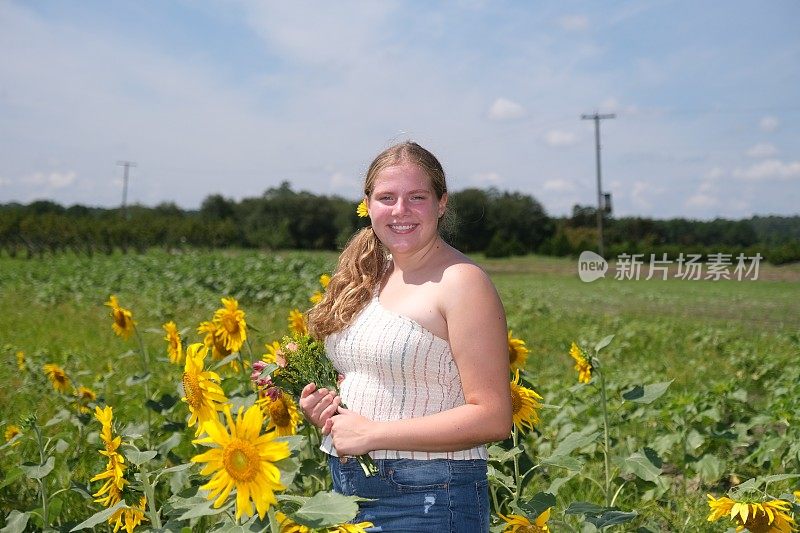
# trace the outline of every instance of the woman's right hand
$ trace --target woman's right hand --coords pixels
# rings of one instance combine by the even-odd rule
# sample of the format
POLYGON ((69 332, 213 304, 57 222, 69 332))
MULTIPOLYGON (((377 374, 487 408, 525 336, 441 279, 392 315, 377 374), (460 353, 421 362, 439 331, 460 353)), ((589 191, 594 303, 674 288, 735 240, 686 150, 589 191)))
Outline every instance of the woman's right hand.
POLYGON ((329 434, 331 429, 331 417, 336 414, 341 403, 341 399, 335 391, 331 391, 325 388, 317 389, 315 383, 309 383, 302 389, 300 397, 300 406, 307 419, 311 421, 315 426, 319 427, 324 435, 329 434))

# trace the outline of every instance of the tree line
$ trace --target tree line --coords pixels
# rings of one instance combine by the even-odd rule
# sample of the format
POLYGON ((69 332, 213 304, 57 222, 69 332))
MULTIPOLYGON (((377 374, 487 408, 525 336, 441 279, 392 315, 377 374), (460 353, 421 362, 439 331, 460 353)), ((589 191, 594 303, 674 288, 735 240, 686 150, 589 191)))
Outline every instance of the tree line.
MULTIPOLYGON (((169 202, 152 207, 133 205, 124 210, 75 205, 67 207, 45 200, 24 205, 16 203, 0 205, 0 248, 8 255, 29 257, 68 251, 87 254, 140 251, 153 247, 177 248, 181 247, 340 250, 354 233, 369 222, 356 216, 354 201, 337 196, 328 196, 293 190, 289 183, 285 182, 260 196, 237 201, 217 194, 206 197, 198 210, 184 210, 169 202)), ((467 253, 483 253, 493 258, 534 253, 561 256, 574 256, 585 250, 597 250, 596 212, 592 207, 575 206, 570 217, 549 217, 537 199, 523 193, 473 188, 451 193, 448 214, 440 227, 446 240, 467 253)), ((672 260, 680 253, 744 253, 751 256, 758 252, 767 260, 777 264, 800 260, 800 217, 755 217, 745 220, 726 220, 698 221, 682 219, 659 220, 635 217, 613 218, 605 214, 604 221, 607 256, 612 258, 621 253, 666 253, 672 260)))

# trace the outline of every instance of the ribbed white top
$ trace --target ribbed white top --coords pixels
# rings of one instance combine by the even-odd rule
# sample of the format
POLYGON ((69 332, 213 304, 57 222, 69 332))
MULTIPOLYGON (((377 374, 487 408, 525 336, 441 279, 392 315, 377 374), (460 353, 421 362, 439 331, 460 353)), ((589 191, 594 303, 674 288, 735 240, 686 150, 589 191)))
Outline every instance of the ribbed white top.
MULTIPOLYGON (((463 405, 465 401, 459 373, 448 342, 434 334, 412 319, 384 309, 376 295, 347 328, 328 336, 324 341, 327 354, 339 372, 345 376, 340 386, 341 398, 348 408, 373 420, 388 421, 425 416, 463 405)), ((376 459, 487 459, 486 446, 479 446, 471 449, 447 452, 435 452, 376 450, 369 454, 376 459)), ((322 449, 327 452, 336 455, 329 437, 323 440, 322 449)))

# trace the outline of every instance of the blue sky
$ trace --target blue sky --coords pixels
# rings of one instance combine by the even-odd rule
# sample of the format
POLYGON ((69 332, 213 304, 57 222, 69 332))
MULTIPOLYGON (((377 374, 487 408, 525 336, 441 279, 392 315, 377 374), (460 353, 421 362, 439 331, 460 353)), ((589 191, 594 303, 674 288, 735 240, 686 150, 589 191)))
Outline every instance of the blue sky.
POLYGON ((118 206, 122 195, 122 160, 134 161, 128 200, 149 205, 167 201, 192 209, 215 192, 236 199, 257 195, 287 179, 297 189, 357 198, 366 165, 387 144, 411 138, 430 148, 444 163, 451 190, 490 186, 534 195, 552 216, 568 214, 574 204, 593 204, 596 196, 593 124, 581 114, 616 113, 616 118, 602 123, 604 189, 612 193, 616 216, 713 218, 800 214, 800 31, 800 3, 793 0, 762 2, 639 1, 635 2, 493 2, 478 0, 426 3, 413 1, 355 2, 148 1, 0 1, 0 203, 51 199, 63 204, 118 206))

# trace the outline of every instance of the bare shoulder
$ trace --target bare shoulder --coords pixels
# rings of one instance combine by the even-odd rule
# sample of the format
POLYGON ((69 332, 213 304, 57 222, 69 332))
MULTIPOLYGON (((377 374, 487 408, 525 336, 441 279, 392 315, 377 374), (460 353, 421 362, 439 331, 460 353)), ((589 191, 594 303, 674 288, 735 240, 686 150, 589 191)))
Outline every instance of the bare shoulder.
POLYGON ((441 287, 445 296, 445 300, 460 306, 471 304, 486 304, 487 300, 499 303, 497 292, 489 276, 482 268, 460 252, 453 250, 442 272, 441 287))

